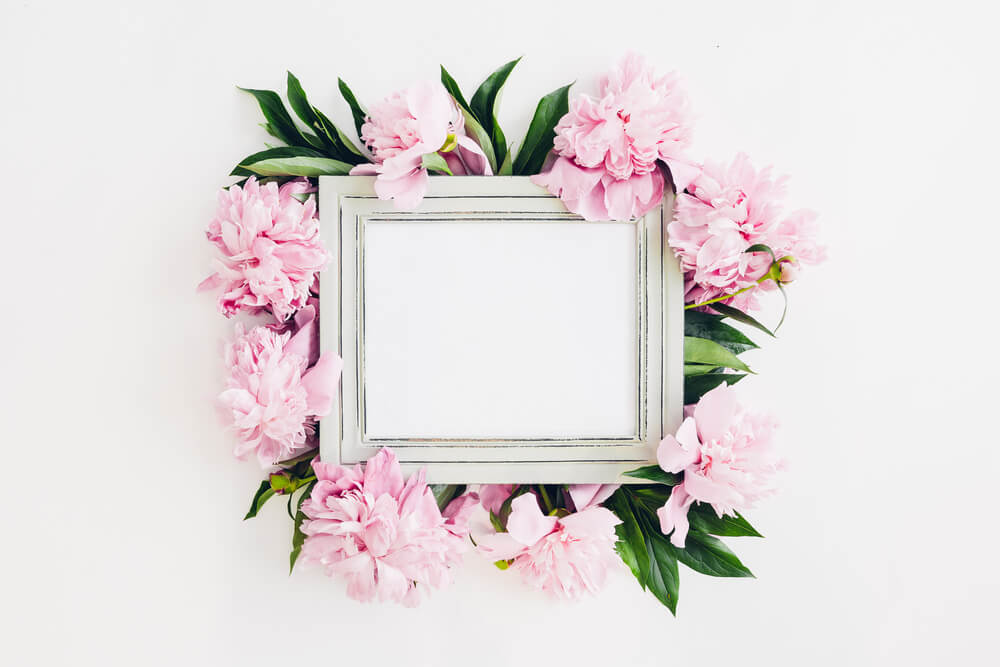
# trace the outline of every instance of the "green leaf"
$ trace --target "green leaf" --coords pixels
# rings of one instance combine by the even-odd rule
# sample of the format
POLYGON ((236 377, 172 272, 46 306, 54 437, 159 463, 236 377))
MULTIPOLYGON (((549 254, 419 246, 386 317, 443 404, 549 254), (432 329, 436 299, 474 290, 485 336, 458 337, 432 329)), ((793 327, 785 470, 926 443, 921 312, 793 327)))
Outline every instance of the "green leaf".
POLYGON ((240 172, 246 172, 246 175, 252 175, 256 172, 251 171, 244 166, 266 160, 277 158, 302 157, 323 157, 322 153, 311 148, 294 146, 282 146, 268 149, 250 155, 243 159, 233 170, 230 175, 245 175, 240 172))
POLYGON ((718 372, 722 367, 708 364, 684 364, 684 375, 685 377, 701 375, 718 372))
POLYGON ((681 549, 671 546, 675 552, 677 560, 699 573, 717 577, 754 577, 751 571, 743 565, 737 556, 722 542, 716 538, 702 533, 689 532, 686 539, 685 547, 681 549))
POLYGON ((426 169, 442 172, 450 176, 454 175, 451 170, 446 161, 438 152, 424 154, 422 157, 422 166, 426 169))
POLYGON ((341 93, 351 110, 355 125, 359 138, 361 137, 361 128, 365 121, 366 113, 359 103, 351 90, 348 86, 342 79, 338 78, 338 86, 341 93))
POLYGON ((513 146, 511 146, 509 151, 507 151, 502 163, 499 168, 497 175, 502 176, 509 176, 513 174, 513 146))
POLYGON ((684 347, 684 357, 685 363, 704 364, 719 366, 752 373, 749 367, 739 359, 732 352, 716 342, 707 339, 689 336, 685 336, 684 347))
POLYGON ((471 112, 471 108, 465 99, 457 83, 443 66, 440 66, 441 74, 441 81, 447 91, 455 100, 461 109, 471 112))
POLYGON ((302 156, 298 157, 276 158, 260 160, 251 164, 242 164, 238 166, 263 176, 275 176, 282 175, 312 177, 323 175, 346 175, 350 172, 352 165, 331 158, 302 156))
POLYGON ((743 373, 712 373, 685 377, 684 386, 685 395, 684 400, 685 405, 694 405, 704 394, 725 382, 731 386, 747 376, 743 373))
POLYGON ((658 520, 654 513, 633 506, 637 510, 636 516, 639 527, 642 532, 650 563, 650 571, 646 583, 647 587, 659 601, 663 604, 675 615, 679 592, 679 578, 676 551, 659 529, 658 520))
POLYGON ((774 251, 770 247, 765 244, 754 244, 747 248, 743 253, 748 253, 765 252, 769 254, 773 263, 777 260, 774 251))
POLYGON ((260 510, 269 499, 275 495, 274 491, 271 487, 270 481, 266 479, 261 482, 261 484, 252 500, 250 508, 243 520, 256 517, 260 510))
POLYGON ((644 538, 628 498, 628 494, 620 487, 604 504, 623 522, 616 526, 616 532, 618 539, 615 545, 616 550, 638 581, 641 587, 645 590, 650 568, 649 553, 646 547, 644 538))
POLYGON ((720 518, 709 505, 701 503, 693 503, 689 509, 688 516, 691 531, 719 536, 734 537, 763 537, 747 520, 738 513, 734 516, 724 515, 720 518))
POLYGON ((568 92, 572 83, 547 94, 539 101, 524 140, 514 162, 513 173, 519 175, 537 174, 541 169, 547 155, 552 148, 555 135, 554 129, 559 120, 568 112, 568 92))
POLYGON ((466 130, 480 146, 487 158, 492 172, 496 174, 497 168, 496 155, 495 155, 491 139, 484 129, 473 116, 470 111, 463 109, 462 112, 464 117, 466 130))
POLYGON ((625 487, 627 493, 630 497, 634 506, 643 508, 654 515, 658 509, 664 506, 669 499, 673 487, 661 484, 653 485, 629 485, 625 487))
POLYGON ((710 304, 712 309, 724 316, 734 320, 751 326, 767 334, 772 337, 776 337, 774 333, 754 318, 744 312, 720 302, 721 303, 710 304))
POLYGON ((290 146, 309 146, 308 142, 296 126, 277 93, 267 90, 262 90, 239 88, 255 97, 267 122, 268 130, 271 134, 290 146))
POLYGON ((308 101, 307 97, 299 81, 289 70, 287 76, 287 95, 289 103, 295 113, 305 124, 316 132, 316 138, 304 133, 306 140, 320 148, 325 147, 337 149, 336 143, 324 130, 323 126, 318 117, 315 110, 308 101))
POLYGON ((521 58, 520 57, 503 65, 490 75, 478 88, 471 99, 470 109, 490 137, 494 147, 497 162, 502 163, 507 153, 506 139, 497 121, 496 114, 498 97, 508 77, 521 58))
POLYGON ((684 313, 685 336, 704 338, 716 342, 735 354, 740 354, 748 350, 759 348, 756 344, 739 330, 723 322, 724 316, 693 310, 689 310, 684 313))
POLYGON ((289 558, 289 575, 293 570, 296 562, 301 552, 306 536, 300 528, 307 517, 301 508, 305 499, 311 495, 312 489, 316 482, 314 481, 306 486, 303 492, 298 499, 297 508, 294 518, 292 541, 292 547, 289 558))
POLYGON ((677 474, 666 472, 657 465, 650 465, 626 472, 625 475, 630 477, 647 480, 657 483, 669 486, 674 486, 680 483, 682 480, 681 476, 677 474))

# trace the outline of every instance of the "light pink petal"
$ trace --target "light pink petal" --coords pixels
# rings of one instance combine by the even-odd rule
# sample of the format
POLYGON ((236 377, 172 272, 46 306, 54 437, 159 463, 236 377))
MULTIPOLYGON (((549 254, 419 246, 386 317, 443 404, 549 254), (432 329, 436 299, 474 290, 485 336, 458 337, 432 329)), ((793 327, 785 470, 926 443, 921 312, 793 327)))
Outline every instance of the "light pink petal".
POLYGON ((689 417, 684 420, 679 428, 676 436, 668 435, 662 440, 657 450, 657 461, 660 467, 667 472, 678 473, 697 462, 700 457, 699 444, 695 420, 689 417))
POLYGON ((694 410, 694 416, 701 441, 706 442, 722 439, 736 416, 739 406, 735 391, 727 385, 723 384, 703 395, 694 410))
POLYGON ((512 510, 507 522, 507 530, 512 537, 521 543, 529 546, 534 544, 554 530, 558 519, 553 516, 546 516, 541 512, 536 497, 531 493, 526 493, 514 499, 511 505, 512 510))
POLYGON ((614 527, 622 522, 614 513, 603 507, 594 506, 562 518, 558 520, 569 534, 579 538, 599 538, 614 539, 614 527))
POLYGON ((498 514, 502 505, 510 495, 513 489, 513 485, 509 484, 489 484, 480 486, 479 493, 480 502, 487 511, 498 514))
POLYGON ((429 153, 437 150, 446 142, 449 126, 455 113, 454 103, 441 83, 436 81, 423 81, 409 89, 406 94, 407 103, 411 113, 418 123, 418 133, 424 143, 431 147, 429 153))
POLYGON ((322 417, 327 415, 332 408, 333 402, 337 394, 340 376, 343 366, 343 360, 331 350, 321 356, 316 364, 302 376, 301 381, 306 393, 307 410, 309 414, 322 417))
POLYGON ((404 486, 403 476, 395 454, 390 448, 384 447, 367 461, 364 472, 364 486, 365 492, 377 497, 383 493, 398 498, 404 486))
POLYGON ((701 166, 678 159, 666 159, 665 161, 670 170, 676 192, 681 193, 698 177, 701 172, 701 166))
POLYGON ((425 195, 429 181, 426 169, 417 169, 408 175, 392 180, 380 177, 375 180, 375 192, 381 200, 393 200, 398 210, 413 210, 417 208, 425 195))
POLYGON ((580 511, 589 507, 598 505, 608 498, 618 489, 620 485, 614 484, 584 484, 580 485, 570 485, 569 492, 574 504, 575 508, 580 511))
POLYGON ((475 493, 470 492, 462 495, 452 500, 444 509, 441 514, 446 520, 445 527, 455 535, 466 536, 469 531, 469 519, 479 503, 479 496, 475 493))
POLYGON ((364 163, 355 166, 350 170, 349 175, 376 175, 378 172, 378 165, 371 163, 364 163))
POLYGON ((508 560, 514 558, 525 551, 527 547, 508 533, 492 533, 494 534, 480 535, 475 538, 478 550, 492 560, 508 560))
POLYGON ((674 487, 666 504, 657 511, 660 522, 661 531, 666 535, 673 533, 670 538, 673 545, 680 548, 684 547, 689 527, 687 516, 688 511, 694 499, 687 492, 685 486, 686 482, 674 487))

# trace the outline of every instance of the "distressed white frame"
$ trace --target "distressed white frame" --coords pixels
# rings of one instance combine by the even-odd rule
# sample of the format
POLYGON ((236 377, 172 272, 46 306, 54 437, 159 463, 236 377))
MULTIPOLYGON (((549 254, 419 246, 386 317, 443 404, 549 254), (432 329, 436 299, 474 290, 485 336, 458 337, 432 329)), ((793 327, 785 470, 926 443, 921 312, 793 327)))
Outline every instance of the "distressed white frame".
POLYGON ((664 433, 675 432, 681 420, 683 389, 683 281, 677 262, 665 243, 665 227, 672 210, 672 195, 640 219, 619 223, 636 225, 637 279, 637 436, 630 438, 483 438, 467 439, 412 437, 372 438, 365 435, 364 310, 364 230, 370 220, 399 222, 429 220, 494 222, 539 220, 589 224, 566 210, 561 201, 523 177, 432 177, 427 194, 416 212, 398 212, 390 201, 380 201, 373 192, 374 177, 320 176, 319 197, 322 238, 333 257, 330 267, 321 274, 321 350, 336 350, 345 361, 339 398, 320 426, 321 460, 351 465, 366 460, 384 446, 392 446, 407 473, 425 466, 429 483, 591 483, 636 482, 622 473, 655 461, 655 451, 664 433))

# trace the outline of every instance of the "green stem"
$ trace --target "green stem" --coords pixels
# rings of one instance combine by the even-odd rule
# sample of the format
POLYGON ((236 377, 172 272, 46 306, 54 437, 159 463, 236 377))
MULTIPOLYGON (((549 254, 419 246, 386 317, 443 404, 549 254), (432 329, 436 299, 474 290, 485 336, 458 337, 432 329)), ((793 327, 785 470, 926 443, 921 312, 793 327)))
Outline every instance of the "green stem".
POLYGON ((727 300, 757 287, 761 283, 759 282, 755 284, 744 288, 732 293, 723 295, 713 299, 699 303, 686 305, 685 310, 696 308, 727 300))

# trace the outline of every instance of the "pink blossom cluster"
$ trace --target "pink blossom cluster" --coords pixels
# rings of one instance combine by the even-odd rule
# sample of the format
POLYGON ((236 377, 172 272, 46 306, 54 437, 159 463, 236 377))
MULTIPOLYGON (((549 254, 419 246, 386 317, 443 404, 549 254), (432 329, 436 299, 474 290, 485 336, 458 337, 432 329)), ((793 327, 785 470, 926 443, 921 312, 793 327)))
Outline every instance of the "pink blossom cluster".
POLYGON ((685 155, 690 142, 690 124, 687 99, 674 73, 659 77, 640 55, 628 54, 617 68, 600 80, 598 97, 579 95, 571 102, 570 111, 557 123, 554 149, 559 156, 549 171, 532 177, 533 181, 561 198, 568 209, 588 220, 625 220, 643 215, 661 202, 665 183, 659 162, 669 166, 676 187, 680 191, 696 172, 685 155))
MULTIPOLYGON (((544 515, 533 492, 518 495, 511 503, 505 532, 488 532, 474 537, 479 552, 493 561, 507 561, 511 570, 518 572, 529 585, 559 598, 574 600, 586 593, 594 594, 604 586, 609 569, 620 564, 614 546, 617 539, 614 527, 621 522, 611 511, 599 505, 613 493, 617 485, 594 485, 570 486, 570 493, 577 511, 564 516, 544 515)), ((496 514, 512 491, 509 485, 484 486, 480 493, 484 507, 496 514)))
POLYGON ((279 320, 284 320, 306 303, 317 273, 327 265, 329 257, 320 240, 315 198, 310 196, 304 203, 297 199, 313 190, 306 179, 292 181, 280 186, 273 182, 261 184, 252 175, 242 186, 234 185, 220 192, 215 216, 208 226, 207 237, 221 252, 215 263, 215 272, 200 285, 201 289, 224 288, 219 300, 219 310, 228 317, 242 310, 252 313, 269 311, 279 320))
POLYGON ((350 468, 315 460, 312 465, 318 480, 301 508, 308 519, 302 523, 302 531, 307 536, 302 547, 301 561, 320 565, 328 575, 346 579, 348 596, 359 601, 390 601, 416 607, 432 590, 442 588, 450 582, 450 569, 459 563, 466 546, 469 513, 479 503, 475 494, 467 494, 453 500, 442 514, 421 472, 404 481, 398 461, 390 449, 384 448, 368 460, 363 469, 360 465, 350 468))
POLYGON ((267 467, 297 454, 307 447, 313 432, 313 417, 322 417, 330 412, 343 362, 335 353, 327 352, 320 356, 318 349, 315 306, 308 305, 297 313, 291 326, 258 326, 247 330, 242 322, 236 324, 236 338, 225 347, 224 358, 228 373, 225 390, 219 396, 220 406, 226 420, 239 436, 233 452, 241 460, 254 453, 262 467, 267 467))
POLYGON ((428 170, 424 166, 424 155, 440 155, 453 174, 491 175, 492 171, 483 150, 464 132, 464 116, 440 82, 426 81, 405 90, 394 93, 372 109, 361 129, 361 138, 374 156, 375 163, 358 165, 350 171, 351 175, 376 175, 375 192, 381 200, 393 200, 398 209, 411 210, 417 207, 425 195, 429 182, 428 170))
POLYGON ((744 311, 758 308, 757 291, 775 289, 775 281, 762 279, 771 267, 772 257, 765 251, 747 253, 747 248, 760 243, 771 248, 779 260, 783 259, 781 282, 787 282, 794 278, 800 264, 814 264, 824 260, 824 250, 816 242, 815 213, 801 209, 785 215, 780 202, 785 194, 786 178, 773 178, 769 167, 757 172, 745 154, 739 154, 729 166, 708 161, 683 193, 677 195, 674 220, 668 225, 668 242, 680 261, 685 274, 686 302, 700 303, 753 287, 725 302, 744 311))
POLYGON ((665 436, 658 449, 657 456, 660 467, 669 473, 683 473, 683 482, 674 487, 667 502, 658 512, 663 533, 671 534, 671 542, 678 547, 684 546, 689 527, 687 512, 694 501, 710 504, 719 517, 754 507, 755 502, 773 492, 772 480, 781 463, 773 448, 772 437, 776 423, 773 418, 748 412, 738 402, 734 390, 726 385, 721 385, 705 394, 685 419, 675 435, 665 436))

